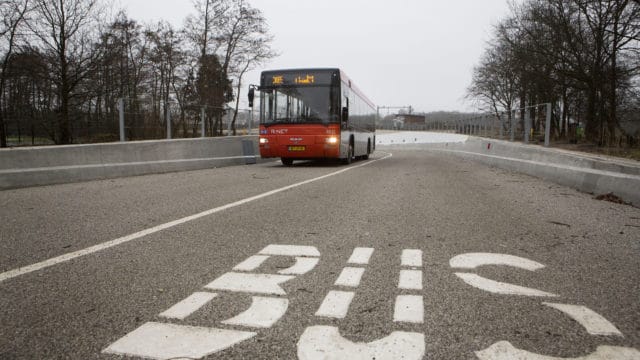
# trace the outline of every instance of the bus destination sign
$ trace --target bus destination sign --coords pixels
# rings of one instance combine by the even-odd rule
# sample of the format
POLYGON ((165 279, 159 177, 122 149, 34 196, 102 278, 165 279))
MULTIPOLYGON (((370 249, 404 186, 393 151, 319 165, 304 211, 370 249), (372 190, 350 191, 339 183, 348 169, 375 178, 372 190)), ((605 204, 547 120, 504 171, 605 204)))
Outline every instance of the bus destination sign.
POLYGON ((272 86, 295 85, 305 86, 318 85, 331 85, 332 83, 333 72, 325 71, 320 72, 299 72, 301 73, 289 72, 282 73, 274 72, 268 74, 264 74, 263 81, 264 86, 272 86))

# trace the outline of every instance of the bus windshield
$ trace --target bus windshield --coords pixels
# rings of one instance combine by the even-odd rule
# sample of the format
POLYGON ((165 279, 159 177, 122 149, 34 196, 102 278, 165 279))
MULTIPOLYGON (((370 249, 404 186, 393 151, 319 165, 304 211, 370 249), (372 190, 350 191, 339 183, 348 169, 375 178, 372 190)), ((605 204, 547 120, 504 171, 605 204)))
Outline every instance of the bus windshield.
POLYGON ((261 96, 261 122, 263 125, 286 124, 313 123, 325 123, 337 121, 337 116, 331 113, 331 86, 316 86, 314 87, 283 87, 262 89, 261 96))

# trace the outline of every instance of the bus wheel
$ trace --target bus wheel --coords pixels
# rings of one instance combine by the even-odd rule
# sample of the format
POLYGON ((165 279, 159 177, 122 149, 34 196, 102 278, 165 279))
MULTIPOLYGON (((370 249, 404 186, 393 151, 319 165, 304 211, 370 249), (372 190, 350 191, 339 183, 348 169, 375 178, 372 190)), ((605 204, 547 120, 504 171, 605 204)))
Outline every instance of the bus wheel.
POLYGON ((347 165, 352 163, 354 152, 353 143, 350 143, 349 145, 347 157, 344 160, 343 158, 343 163, 347 165))
POLYGON ((365 160, 368 160, 369 158, 369 156, 371 152, 371 142, 369 139, 367 147, 367 151, 366 155, 364 155, 361 157, 365 160))
POLYGON ((284 166, 291 166, 293 163, 293 159, 289 158, 281 158, 281 160, 284 166))

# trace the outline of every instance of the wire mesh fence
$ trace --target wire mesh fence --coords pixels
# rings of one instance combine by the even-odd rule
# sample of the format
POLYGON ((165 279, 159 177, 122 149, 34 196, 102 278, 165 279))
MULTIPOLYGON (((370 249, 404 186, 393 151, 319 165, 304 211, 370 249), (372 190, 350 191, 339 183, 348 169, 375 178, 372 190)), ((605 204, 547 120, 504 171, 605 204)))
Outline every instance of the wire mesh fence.
POLYGON ((108 142, 222 136, 234 135, 234 127, 237 135, 250 134, 257 124, 250 109, 235 109, 228 107, 215 107, 192 104, 183 104, 173 101, 165 102, 142 99, 115 99, 111 105, 95 104, 86 108, 77 108, 69 111, 68 120, 65 124, 60 112, 48 109, 5 110, 3 114, 8 146, 21 146, 52 145, 60 142, 62 131, 68 131, 70 142, 76 144, 108 142))
POLYGON ((551 104, 538 104, 506 112, 487 114, 474 114, 446 121, 434 120, 425 115, 424 121, 416 122, 389 121, 378 124, 378 129, 416 131, 428 131, 445 132, 461 134, 529 143, 541 143, 549 146, 551 123, 551 104))

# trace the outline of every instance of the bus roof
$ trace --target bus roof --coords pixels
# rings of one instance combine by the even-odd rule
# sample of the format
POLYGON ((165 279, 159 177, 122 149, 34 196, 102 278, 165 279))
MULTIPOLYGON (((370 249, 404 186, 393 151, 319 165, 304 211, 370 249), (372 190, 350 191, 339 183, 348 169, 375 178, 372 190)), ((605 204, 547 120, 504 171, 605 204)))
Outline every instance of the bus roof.
POLYGON ((322 73, 322 72, 331 73, 337 72, 340 76, 340 80, 348 86, 353 91, 354 91, 367 102, 370 106, 374 108, 376 107, 374 103, 354 84, 344 71, 339 68, 291 68, 287 69, 283 69, 269 70, 262 71, 261 76, 261 86, 265 86, 262 82, 265 76, 270 76, 280 74, 303 73, 307 72, 322 73))

